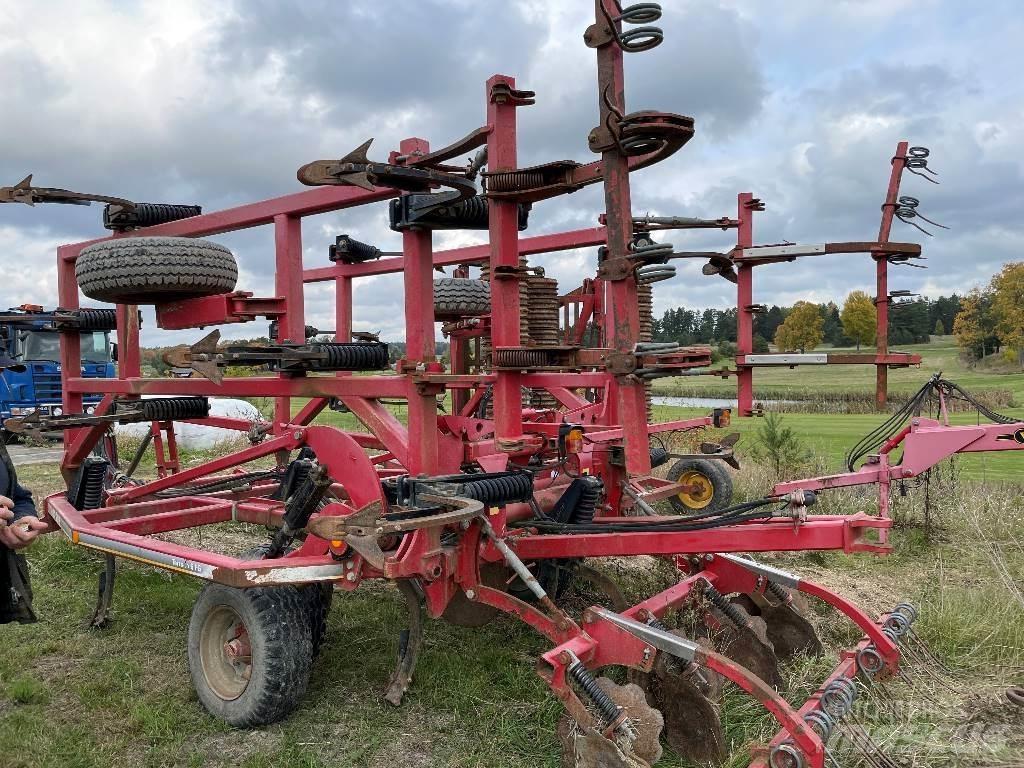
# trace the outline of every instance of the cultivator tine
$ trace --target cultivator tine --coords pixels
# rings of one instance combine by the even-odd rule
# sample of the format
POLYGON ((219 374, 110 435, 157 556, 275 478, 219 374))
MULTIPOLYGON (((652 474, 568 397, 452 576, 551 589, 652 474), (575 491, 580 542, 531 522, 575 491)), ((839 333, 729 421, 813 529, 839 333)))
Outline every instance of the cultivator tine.
POLYGON ((126 199, 88 193, 82 193, 58 188, 38 187, 32 185, 33 173, 29 175, 15 185, 7 187, 0 187, 0 203, 21 203, 33 206, 37 203, 50 203, 80 205, 89 205, 93 202, 102 202, 120 206, 125 209, 135 209, 135 203, 126 199))
POLYGON ((396 707, 401 704, 405 693, 412 682, 413 674, 423 640, 423 598, 415 583, 407 579, 397 580, 397 587, 405 599, 408 613, 409 627, 400 633, 399 644, 398 664, 385 694, 385 700, 396 707))
POLYGON ((782 688, 784 683, 772 641, 768 638, 766 622, 759 617, 752 616, 740 606, 728 600, 708 581, 704 581, 703 594, 713 608, 707 615, 721 631, 715 634, 716 645, 723 654, 749 670, 776 689, 782 688))
POLYGON ((103 629, 110 625, 110 611, 116 575, 116 561, 113 555, 106 554, 104 560, 104 569, 99 576, 97 602, 89 622, 89 629, 103 629))
POLYGON ((184 345, 172 348, 163 353, 163 361, 174 368, 188 368, 207 379, 219 384, 223 382, 223 374, 217 362, 217 350, 220 339, 220 329, 215 329, 191 346, 184 345))

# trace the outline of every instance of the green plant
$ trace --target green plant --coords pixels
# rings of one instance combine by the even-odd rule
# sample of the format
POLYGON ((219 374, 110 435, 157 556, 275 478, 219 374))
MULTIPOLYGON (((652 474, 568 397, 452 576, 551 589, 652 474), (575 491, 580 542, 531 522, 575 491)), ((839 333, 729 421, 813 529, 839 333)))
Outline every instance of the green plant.
POLYGON ((794 430, 783 424, 783 416, 770 411, 765 414, 763 423, 757 430, 752 452, 755 458, 768 464, 772 470, 776 479, 781 480, 787 475, 794 473, 810 461, 810 452, 806 449, 794 430))

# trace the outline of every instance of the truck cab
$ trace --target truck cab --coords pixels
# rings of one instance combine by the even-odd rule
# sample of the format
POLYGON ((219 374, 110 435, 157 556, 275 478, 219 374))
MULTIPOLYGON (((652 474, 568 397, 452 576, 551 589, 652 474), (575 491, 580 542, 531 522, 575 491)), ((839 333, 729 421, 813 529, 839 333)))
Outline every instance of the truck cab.
MULTIPOLYGON (((60 345, 62 333, 78 331, 81 339, 81 377, 86 378, 111 378, 116 375, 109 329, 76 329, 70 326, 66 317, 60 310, 47 312, 30 304, 0 314, 0 340, 9 356, 26 367, 24 371, 4 370, 0 374, 0 427, 7 418, 24 416, 36 411, 43 415, 62 415, 62 397, 60 345)), ((99 394, 85 398, 85 411, 91 412, 100 399, 99 394)), ((9 441, 11 435, 4 429, 3 437, 9 441)))

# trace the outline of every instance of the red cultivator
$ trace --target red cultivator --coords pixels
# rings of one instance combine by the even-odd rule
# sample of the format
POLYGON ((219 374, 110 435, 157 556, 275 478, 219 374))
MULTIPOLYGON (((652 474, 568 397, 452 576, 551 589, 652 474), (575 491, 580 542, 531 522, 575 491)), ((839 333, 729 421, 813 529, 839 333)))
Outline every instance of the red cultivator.
MULTIPOLYGON (((715 700, 725 679, 751 694, 779 720, 780 730, 755 765, 820 767, 864 680, 880 682, 898 673, 916 612, 904 603, 876 620, 828 589, 736 553, 817 550, 886 553, 888 483, 920 473, 955 452, 1021 448, 1024 424, 960 428, 916 417, 867 441, 868 463, 850 474, 780 485, 768 498, 732 505, 726 463, 733 463, 730 439, 685 456, 652 446, 652 435, 724 424, 728 414, 651 425, 647 416, 647 383, 710 364, 709 350, 650 342, 650 283, 672 275, 673 246, 653 242, 651 220, 633 220, 628 173, 669 157, 692 137, 693 120, 672 113, 624 111, 622 54, 656 46, 662 33, 649 25, 661 12, 652 2, 622 9, 612 0, 600 0, 585 42, 598 53, 600 121, 588 140, 599 161, 517 168, 516 110, 534 100, 505 75, 487 81, 487 123, 443 150, 409 138, 383 163, 367 158, 369 142, 340 160, 309 163, 298 179, 320 188, 220 212, 180 218, 171 205, 163 223, 58 250, 61 305, 76 308, 79 294, 117 303, 120 379, 100 382, 79 377, 78 336, 63 340, 64 414, 39 426, 68 429, 63 468, 70 490, 47 499, 48 514, 73 542, 108 554, 95 623, 107 620, 116 555, 205 579, 189 628, 189 659, 198 696, 210 711, 236 726, 260 725, 286 716, 304 693, 334 590, 353 591, 366 579, 394 580, 408 603, 410 624, 386 699, 397 705, 410 684, 422 636, 422 615, 478 626, 502 612, 521 618, 553 642, 538 670, 569 713, 560 728, 568 766, 645 765, 659 759, 661 731, 672 748, 701 760, 723 758, 725 746, 715 700), (219 346, 215 335, 171 356, 204 378, 145 379, 140 376, 139 303, 154 303, 160 327, 182 329, 271 318, 277 342, 269 346, 219 346), (817 597, 844 614, 865 634, 813 697, 797 708, 780 697, 779 657, 821 650, 812 628, 798 609, 803 595, 817 597), (302 268, 302 217, 386 200, 404 247, 395 254, 340 236, 326 268, 302 268), (390 371, 386 345, 352 330, 352 296, 358 277, 401 272, 405 291, 406 354, 390 371), (268 224, 275 228, 276 295, 263 298, 235 290, 236 266, 228 250, 196 238, 268 224), (603 227, 520 239, 532 204, 593 183, 605 185, 603 227), (584 558, 665 556, 679 569, 679 582, 633 607, 584 558), (272 539, 237 558, 160 540, 166 532, 232 521, 271 526, 272 539), (149 440, 158 450, 159 478, 141 482, 111 457, 95 454, 112 422, 153 421, 149 440), (185 470, 176 466, 175 420, 232 428, 248 435, 253 446, 185 470), (597 273, 563 296, 526 256, 600 244, 597 273), (882 490, 879 515, 810 515, 817 490, 873 482, 882 490), (336 296, 335 341, 316 341, 304 322, 303 283, 334 281, 336 296), (266 425, 208 416, 208 396, 275 397, 274 419, 266 425), (591 581, 608 599, 574 619, 560 604, 572 579, 591 581), (489 244, 434 252, 432 229, 488 229, 489 244), (698 609, 709 637, 690 637, 669 625, 684 605, 698 609), (312 422, 328 406, 349 411, 366 429, 358 432, 312 422), (450 368, 435 357, 434 320, 442 318, 451 341, 450 368), (269 364, 277 373, 245 378, 222 377, 224 366, 269 364), (631 669, 631 682, 621 686, 593 673, 610 665, 631 669), (407 402, 407 424, 382 405, 383 398, 407 402), (81 414, 83 394, 105 394, 95 413, 81 414), (435 267, 457 266, 455 277, 433 280, 435 267), (664 499, 681 514, 661 515, 652 505, 664 499), (667 480, 651 473, 675 458, 667 480), (478 151, 466 168, 448 161, 478 151), (478 266, 487 280, 467 277, 478 266), (440 395, 453 407, 439 413, 440 395), (293 416, 292 398, 305 400, 293 416)), ((918 245, 863 243, 871 252, 917 254, 918 245)), ((658 229, 719 225, 722 221, 674 218, 658 229)), ((915 401, 954 390, 936 378, 915 401)))

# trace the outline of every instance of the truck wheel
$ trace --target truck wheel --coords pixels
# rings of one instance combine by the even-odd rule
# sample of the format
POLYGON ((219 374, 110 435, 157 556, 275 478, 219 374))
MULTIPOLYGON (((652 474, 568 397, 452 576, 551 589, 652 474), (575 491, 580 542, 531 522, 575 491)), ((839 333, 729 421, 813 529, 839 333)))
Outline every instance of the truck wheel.
POLYGON ((438 278, 433 281, 434 301, 434 310, 436 319, 447 319, 485 315, 491 312, 490 285, 486 281, 463 278, 438 278))
POLYGON ((702 459, 680 459, 668 470, 667 479, 687 485, 691 488, 668 499, 675 510, 681 514, 716 511, 727 507, 731 502, 733 490, 731 477, 720 461, 702 459))
MULTIPOLYGON (((296 585, 305 606, 311 634, 312 652, 313 660, 318 657, 327 633, 327 622, 333 600, 333 583, 327 582, 296 585)), ((270 544, 266 543, 251 548, 238 555, 238 559, 247 560, 266 559, 270 544)), ((290 552, 294 548, 289 548, 286 552, 290 552)))
POLYGON ((236 727, 256 727, 283 719, 295 708, 305 693, 309 681, 312 658, 312 642, 305 598, 292 586, 242 589, 209 582, 201 591, 193 609, 188 634, 188 658, 193 683, 200 700, 210 713, 236 727))
POLYGON ((238 275, 236 262, 231 252, 223 246, 206 240, 180 237, 135 237, 108 240, 83 248, 76 261, 75 274, 82 292, 88 297, 105 302, 128 304, 152 304, 231 292, 235 287, 238 275))

